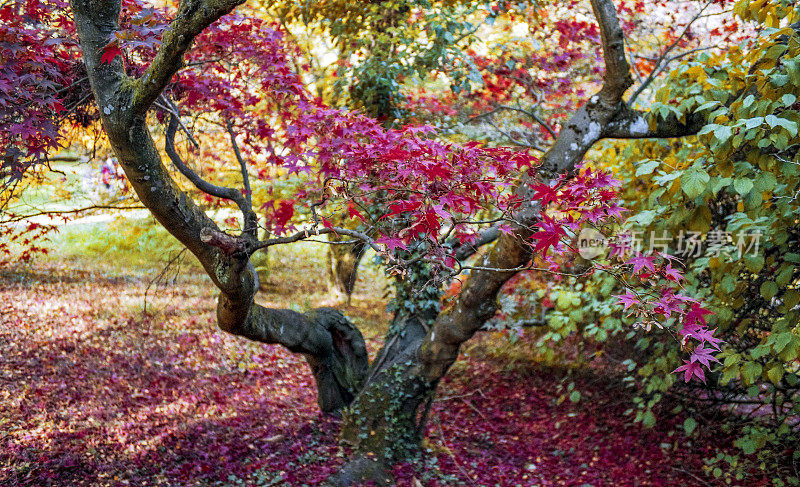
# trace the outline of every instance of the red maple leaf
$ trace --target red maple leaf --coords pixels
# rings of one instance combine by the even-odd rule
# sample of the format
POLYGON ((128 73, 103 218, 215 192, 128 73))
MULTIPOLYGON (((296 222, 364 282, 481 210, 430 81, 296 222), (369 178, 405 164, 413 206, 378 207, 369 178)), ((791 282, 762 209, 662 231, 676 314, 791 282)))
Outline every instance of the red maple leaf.
POLYGON ((352 202, 348 202, 348 213, 350 217, 356 217, 366 222, 365 218, 364 217, 356 208, 353 202, 351 201, 352 202))
POLYGON ((109 63, 110 64, 118 55, 122 56, 122 51, 116 43, 112 42, 104 47, 103 53, 101 57, 101 64, 109 63))
POLYGON ((546 205, 552 201, 556 201, 557 199, 558 186, 552 187, 546 184, 539 184, 533 187, 535 192, 532 199, 541 201, 542 206, 546 205))
POLYGON ((561 236, 566 235, 562 227, 550 219, 545 217, 544 221, 540 222, 539 225, 542 229, 542 230, 533 234, 531 238, 537 241, 535 247, 535 251, 542 251, 542 255, 546 254, 550 247, 556 247, 558 244, 561 236))
POLYGON ((684 376, 685 382, 689 382, 694 375, 700 380, 705 383, 704 372, 700 363, 692 361, 688 361, 684 360, 685 364, 675 369, 672 373, 684 371, 684 376))

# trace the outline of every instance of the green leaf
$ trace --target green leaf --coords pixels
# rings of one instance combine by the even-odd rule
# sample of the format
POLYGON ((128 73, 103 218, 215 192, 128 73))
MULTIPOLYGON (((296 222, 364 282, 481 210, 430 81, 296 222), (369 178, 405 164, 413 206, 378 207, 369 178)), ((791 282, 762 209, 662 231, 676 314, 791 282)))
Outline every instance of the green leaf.
POLYGON ((798 358, 798 336, 792 335, 789 342, 785 346, 779 354, 779 358, 784 362, 789 362, 794 360, 798 358))
POLYGON ((790 265, 785 264, 781 270, 779 271, 778 275, 775 280, 777 285, 783 287, 787 285, 791 282, 794 272, 794 267, 790 265))
POLYGON ((786 309, 790 309, 797 305, 800 301, 800 293, 796 290, 793 289, 786 292, 783 297, 784 305, 788 308, 786 309))
POLYGON ((719 385, 723 386, 727 384, 732 380, 736 378, 739 374, 739 369, 740 368, 736 367, 725 368, 722 376, 719 381, 719 385))
POLYGON ((752 129, 760 126, 764 121, 764 117, 752 117, 754 118, 749 118, 745 120, 745 129, 748 130, 752 130, 752 129))
POLYGON ((692 418, 687 418, 684 422, 684 429, 687 435, 691 435, 692 433, 695 429, 697 425, 697 422, 692 418))
POLYGON ((720 102, 716 100, 712 100, 703 104, 698 107, 697 107, 696 111, 700 111, 717 106, 722 104, 720 102))
POLYGON ((742 438, 736 441, 737 446, 742 449, 744 454, 749 455, 755 453, 756 449, 756 445, 752 438, 746 437, 747 438, 742 438))
POLYGON ((685 171, 681 177, 681 186, 685 194, 692 199, 702 194, 710 178, 707 172, 701 168, 691 167, 685 171))
POLYGON ((773 343, 773 349, 775 353, 779 353, 783 351, 786 346, 792 341, 793 334, 790 332, 784 332, 776 335, 772 335, 773 343))
POLYGON ((714 137, 718 140, 719 144, 723 144, 725 142, 730 138, 732 134, 732 130, 730 126, 725 125, 721 125, 714 129, 714 137))
POLYGON ((776 385, 779 384, 783 376, 784 372, 783 366, 779 364, 776 364, 767 371, 767 376, 772 383, 776 385))
POLYGON ((738 194, 743 196, 749 193, 753 186, 753 182, 751 179, 737 178, 734 182, 734 188, 738 194))
POLYGON ((660 165, 660 161, 654 160, 639 165, 636 169, 635 176, 640 176, 650 174, 660 165))
POLYGON ((761 172, 754 182, 754 188, 759 192, 769 191, 773 191, 777 185, 777 181, 775 177, 772 173, 768 172, 761 172))
POLYGON ((648 410, 643 414, 642 419, 642 423, 645 428, 652 428, 655 424, 655 417, 652 412, 653 411, 648 410))
POLYGON ((572 403, 577 403, 581 400, 581 395, 579 391, 575 390, 570 394, 569 398, 572 403))
POLYGON ((778 291, 778 287, 776 283, 772 281, 765 281, 760 288, 760 293, 764 299, 769 300, 775 296, 778 291))
POLYGON ((780 117, 770 114, 765 117, 765 121, 773 128, 781 126, 791 133, 792 138, 798 134, 798 125, 796 122, 780 117))
POLYGON ((753 362, 746 362, 741 368, 741 372, 742 380, 747 386, 751 385, 755 382, 756 378, 760 377, 762 371, 762 367, 760 364, 753 362))
POLYGON ((733 292, 736 288, 737 283, 735 279, 730 275, 726 275, 723 279, 721 283, 722 288, 724 292, 729 294, 733 292))
POLYGON ((631 217, 628 221, 633 223, 637 223, 643 226, 649 225, 657 215, 657 212, 654 210, 645 210, 647 211, 642 211, 631 217))
POLYGON ((755 347, 750 351, 750 354, 753 359, 758 359, 766 355, 770 352, 771 347, 766 343, 762 343, 755 347))
POLYGON ((744 256, 745 264, 750 271, 755 273, 760 271, 764 264, 764 260, 763 256, 759 255, 754 255, 748 254, 744 256))

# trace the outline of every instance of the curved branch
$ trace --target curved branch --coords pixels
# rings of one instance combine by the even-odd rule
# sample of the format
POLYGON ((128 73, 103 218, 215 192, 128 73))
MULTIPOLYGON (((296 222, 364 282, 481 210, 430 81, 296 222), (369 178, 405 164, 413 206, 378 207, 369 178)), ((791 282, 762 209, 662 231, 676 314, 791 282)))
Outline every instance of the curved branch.
POLYGON ((236 140, 236 136, 233 130, 232 123, 228 119, 226 126, 236 158, 239 163, 243 180, 244 192, 244 203, 245 208, 240 207, 243 215, 244 223, 243 231, 253 238, 257 238, 258 226, 258 221, 257 216, 252 209, 252 193, 249 176, 246 163, 242 156, 236 140))
POLYGON ((176 167, 198 190, 215 197, 234 201, 237 205, 246 204, 240 192, 228 187, 217 186, 202 179, 199 175, 186 165, 178 154, 175 148, 174 141, 178 125, 178 119, 175 115, 171 115, 165 138, 165 151, 170 159, 176 167))
POLYGON ((476 253, 480 248, 493 242, 499 238, 500 234, 499 225, 494 225, 480 232, 479 238, 473 242, 467 242, 453 249, 454 256, 457 260, 461 261, 465 260, 476 253))
MULTIPOLYGON (((249 196, 249 179, 245 176, 245 186, 247 190, 247 196, 235 189, 215 185, 203 179, 195 172, 185 164, 175 149, 174 141, 179 122, 179 117, 172 113, 165 136, 165 152, 176 167, 198 190, 215 197, 233 201, 242 213, 244 221, 244 231, 255 238, 257 227, 257 217, 252 209, 251 200, 249 196)), ((246 167, 234 141, 234 147, 243 172, 246 176, 246 167)))

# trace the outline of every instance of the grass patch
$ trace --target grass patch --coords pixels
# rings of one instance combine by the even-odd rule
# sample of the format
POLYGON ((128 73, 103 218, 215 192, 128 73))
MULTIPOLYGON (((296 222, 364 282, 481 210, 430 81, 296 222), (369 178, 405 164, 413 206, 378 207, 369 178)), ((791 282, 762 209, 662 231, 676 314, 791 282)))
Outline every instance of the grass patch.
MULTIPOLYGON (((197 259, 190 252, 184 252, 178 268, 171 269, 158 279, 164 269, 185 247, 150 216, 142 219, 119 218, 109 222, 65 225, 50 237, 51 254, 37 257, 34 265, 59 270, 75 269, 113 278, 136 278, 146 283, 153 281, 151 293, 156 293, 165 280, 209 281, 197 259)), ((263 266, 270 269, 255 300, 264 306, 291 309, 301 312, 317 307, 331 305, 326 282, 327 244, 315 242, 298 242, 270 248, 268 252, 260 252, 253 257, 256 266, 263 266)), ((390 317, 385 310, 388 298, 384 297, 388 282, 381 267, 375 264, 371 251, 362 261, 351 306, 338 306, 364 333, 367 338, 383 337, 390 317)), ((208 293, 215 293, 214 287, 208 286, 208 293)))

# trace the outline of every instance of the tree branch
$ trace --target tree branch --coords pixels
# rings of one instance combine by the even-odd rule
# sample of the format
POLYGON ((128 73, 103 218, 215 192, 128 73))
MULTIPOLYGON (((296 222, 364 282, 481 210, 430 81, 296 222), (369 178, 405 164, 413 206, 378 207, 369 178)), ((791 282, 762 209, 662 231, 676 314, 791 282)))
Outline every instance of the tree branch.
POLYGON ((236 141, 236 135, 233 130, 232 122, 227 119, 226 124, 227 131, 230 137, 235 156, 240 166, 240 170, 242 175, 245 192, 244 197, 249 206, 252 200, 251 195, 251 187, 246 164, 240 152, 240 150, 236 141))
POLYGON ((190 47, 195 37, 211 24, 246 0, 182 0, 179 5, 178 13, 168 29, 163 33, 161 45, 154 59, 142 77, 135 81, 132 105, 131 109, 134 116, 143 116, 154 102, 158 98, 173 76, 183 66, 183 56, 190 47))
POLYGON ((71 214, 76 214, 96 210, 125 210, 146 209, 146 207, 141 205, 135 206, 95 205, 91 206, 67 210, 56 210, 40 211, 33 213, 22 215, 12 215, 7 219, 0 219, 0 223, 6 224, 13 223, 41 216, 55 216, 71 214))
POLYGON ((695 21, 699 19, 703 13, 713 2, 707 2, 700 10, 689 22, 678 37, 665 49, 655 61, 654 67, 650 74, 633 93, 627 102, 630 107, 638 97, 671 62, 675 60, 698 51, 710 48, 697 48, 665 60, 667 56, 679 43, 686 35, 695 21))
POLYGON ((454 256, 457 260, 462 261, 475 254, 480 248, 493 242, 498 238, 500 234, 499 225, 494 225, 481 231, 477 240, 473 242, 467 242, 453 249, 454 256))
MULTIPOLYGON (((511 235, 502 232, 494 245, 474 268, 463 285, 456 301, 448 310, 437 317, 428 335, 419 348, 423 379, 433 384, 443 376, 458 356, 460 345, 474 335, 495 312, 497 294, 505 283, 530 261, 532 253, 529 243, 542 208, 532 200, 531 178, 525 177, 513 194, 520 200, 531 204, 523 204, 516 214, 511 235)), ((591 4, 600 27, 606 69, 603 87, 564 124, 554 143, 541 159, 541 167, 546 178, 570 177, 586 153, 603 135, 603 130, 623 107, 622 97, 632 81, 624 49, 624 39, 613 2, 609 0, 592 0, 591 4)))
POLYGON ((633 83, 624 47, 624 35, 618 19, 613 1, 609 0, 591 0, 592 9, 599 25, 602 43, 605 67, 604 82, 603 87, 598 95, 601 101, 609 107, 618 104, 624 93, 633 83))
POLYGON ((174 141, 178 125, 178 118, 173 114, 170 119, 166 133, 165 140, 165 151, 175 166, 198 190, 215 197, 233 201, 238 205, 246 204, 240 192, 231 188, 218 186, 206 181, 185 164, 175 149, 174 141))
POLYGON ((557 134, 553 128, 534 112, 520 108, 502 105, 498 108, 519 112, 529 116, 546 130, 554 140, 557 136, 557 134))
MULTIPOLYGON (((198 190, 215 197, 233 201, 242 213, 244 221, 244 231, 255 238, 257 230, 257 217, 252 209, 251 200, 249 196, 249 180, 245 175, 245 184, 248 194, 244 195, 236 189, 218 186, 206 181, 184 163, 175 148, 174 141, 178 125, 178 117, 172 113, 165 137, 165 152, 176 167, 198 190)), ((239 153, 234 140, 234 147, 243 172, 246 176, 246 166, 239 153)))
POLYGON ((163 110, 171 114, 176 117, 180 127, 195 148, 199 149, 199 144, 180 118, 180 111, 174 103, 167 97, 162 94, 158 100, 163 101, 164 105, 160 104, 159 101, 154 102, 154 106, 163 110))
POLYGON ((349 236, 364 242, 377 252, 385 252, 385 249, 379 246, 370 236, 365 233, 349 229, 338 227, 327 227, 323 228, 317 228, 305 229, 288 236, 273 238, 258 242, 252 252, 259 249, 282 244, 293 243, 314 236, 333 233, 349 236))
POLYGON ((652 129, 648 120, 653 118, 656 114, 633 109, 626 105, 604 126, 601 134, 603 138, 633 139, 652 138, 672 138, 693 135, 700 131, 707 122, 705 115, 697 113, 688 114, 685 122, 680 122, 675 115, 671 115, 667 118, 656 117, 652 129))

